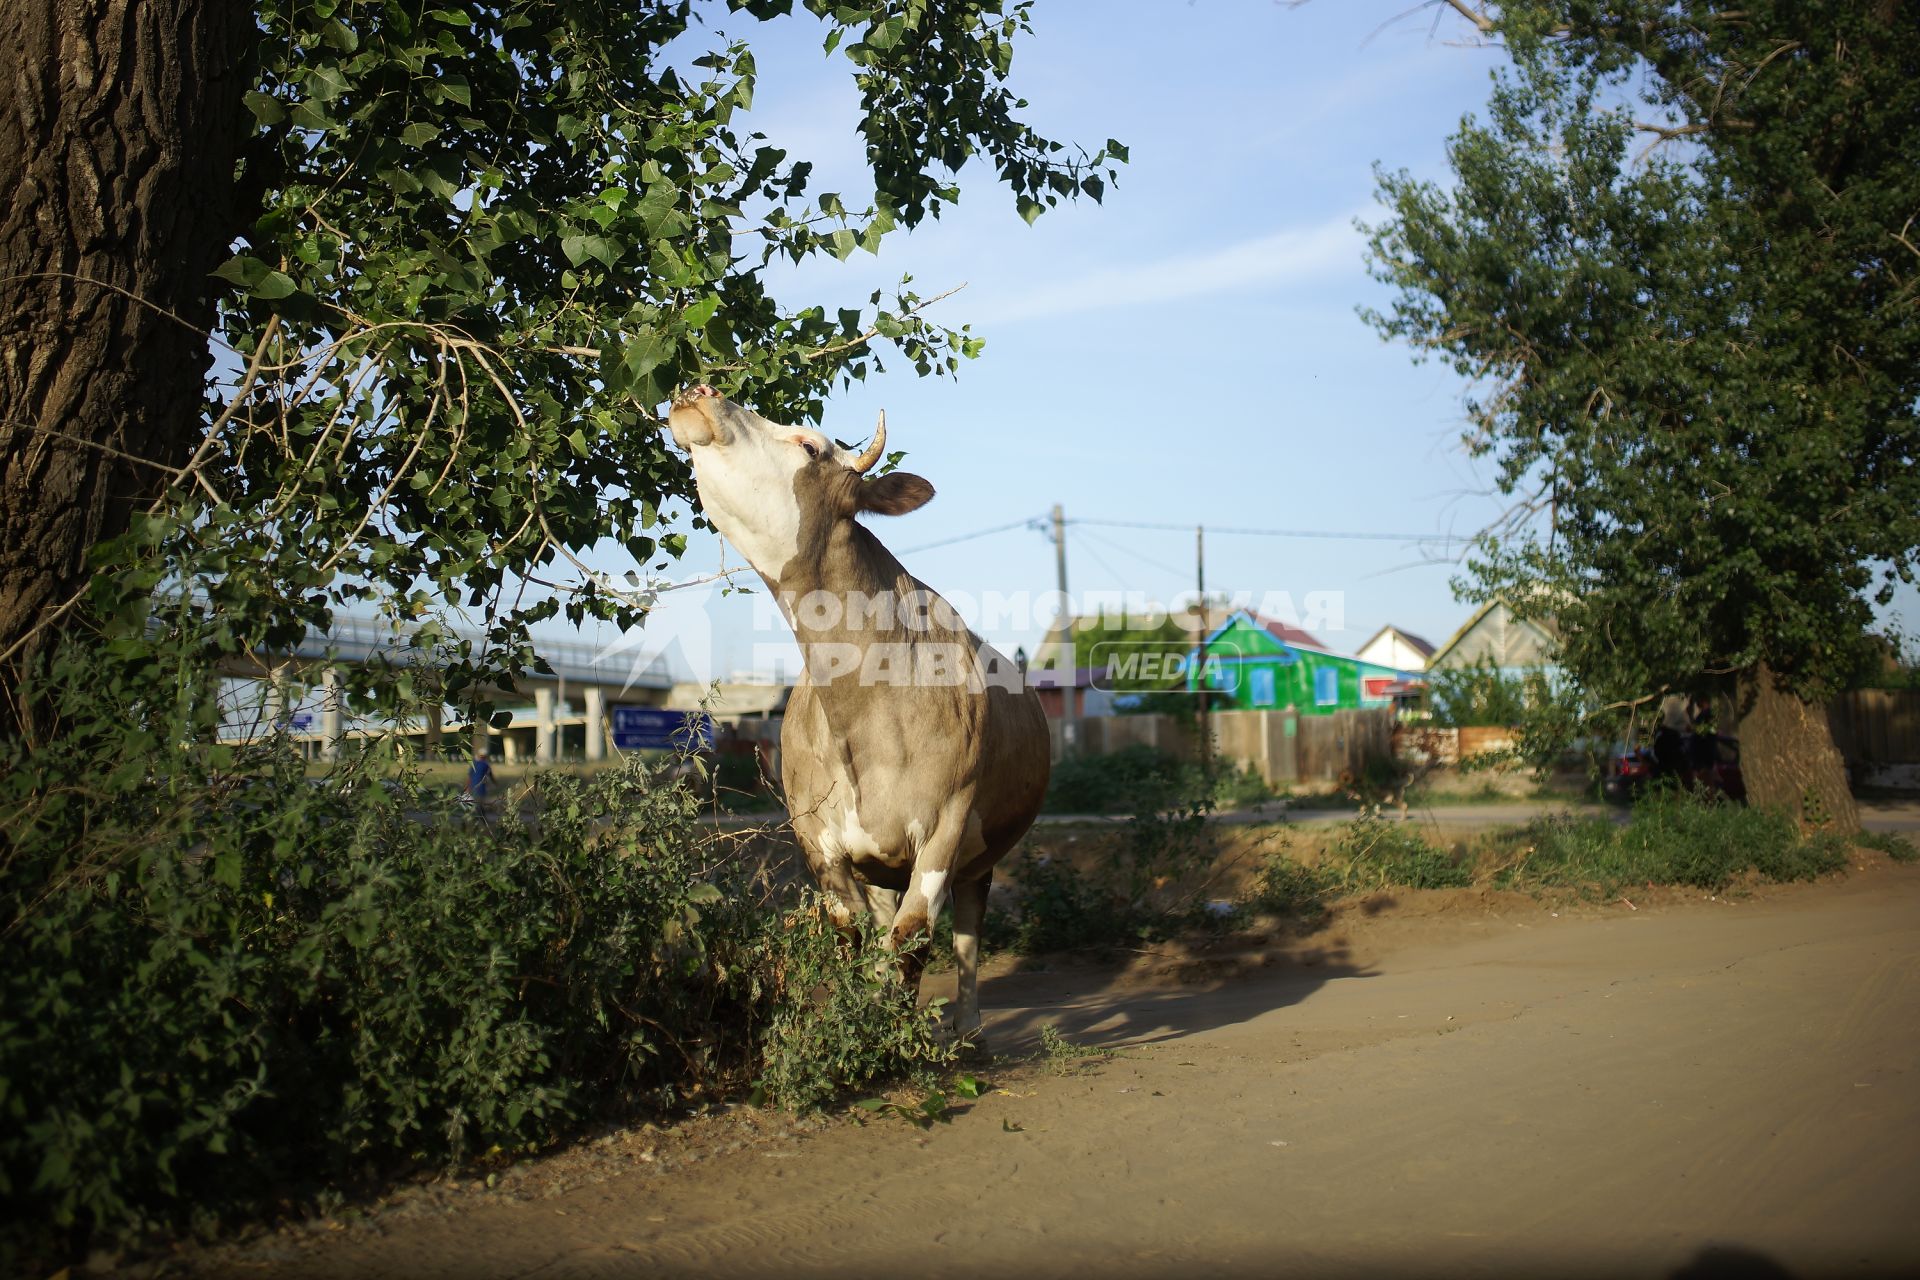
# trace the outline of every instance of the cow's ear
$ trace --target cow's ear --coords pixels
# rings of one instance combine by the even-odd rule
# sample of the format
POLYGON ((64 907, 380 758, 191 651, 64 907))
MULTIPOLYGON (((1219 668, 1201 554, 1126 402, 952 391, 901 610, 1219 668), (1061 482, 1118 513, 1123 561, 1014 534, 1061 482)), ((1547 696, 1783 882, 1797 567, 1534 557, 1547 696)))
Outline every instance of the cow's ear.
POLYGON ((931 500, 935 491, 930 482, 915 474, 895 472, 870 480, 862 481, 857 487, 857 509, 884 515, 902 515, 918 509, 931 500))

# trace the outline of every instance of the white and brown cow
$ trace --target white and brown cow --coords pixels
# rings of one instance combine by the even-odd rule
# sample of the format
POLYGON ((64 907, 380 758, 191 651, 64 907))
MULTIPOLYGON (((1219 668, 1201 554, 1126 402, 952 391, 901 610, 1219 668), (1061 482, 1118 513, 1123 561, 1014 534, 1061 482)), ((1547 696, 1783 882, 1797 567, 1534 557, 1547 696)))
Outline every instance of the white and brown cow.
POLYGON ((1048 733, 1040 704, 1014 665, 969 631, 946 602, 910 575, 856 516, 904 514, 930 501, 934 488, 919 476, 900 473, 864 478, 885 451, 884 413, 868 448, 851 456, 817 430, 773 423, 702 385, 677 397, 668 422, 675 442, 690 453, 703 512, 770 586, 801 647, 806 665, 788 703, 782 732, 783 782, 793 827, 840 924, 869 909, 899 948, 911 949, 952 895, 959 980, 954 1030, 966 1036, 979 1028, 977 970, 979 933, 994 865, 1028 830, 1040 806, 1049 775, 1048 733))

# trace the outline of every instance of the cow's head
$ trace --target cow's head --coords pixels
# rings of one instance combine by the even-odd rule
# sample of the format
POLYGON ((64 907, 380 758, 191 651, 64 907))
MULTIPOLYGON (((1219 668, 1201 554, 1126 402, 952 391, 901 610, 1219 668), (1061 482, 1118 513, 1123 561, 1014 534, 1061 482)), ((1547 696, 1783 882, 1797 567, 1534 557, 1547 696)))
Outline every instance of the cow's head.
POLYGON ((841 449, 816 429, 775 424, 702 385, 676 396, 669 418, 672 437, 690 454, 702 508, 716 526, 762 574, 779 583, 794 560, 816 565, 824 555, 836 525, 865 510, 892 516, 915 510, 933 498, 933 486, 920 476, 896 472, 873 479, 863 478, 883 457, 886 437, 884 412, 869 445, 857 454, 841 449))

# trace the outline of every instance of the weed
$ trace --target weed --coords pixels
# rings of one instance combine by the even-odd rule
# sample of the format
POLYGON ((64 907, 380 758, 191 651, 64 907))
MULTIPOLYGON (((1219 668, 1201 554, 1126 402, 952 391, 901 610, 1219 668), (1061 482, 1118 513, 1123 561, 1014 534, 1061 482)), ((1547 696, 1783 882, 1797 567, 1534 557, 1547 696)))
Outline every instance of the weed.
POLYGON ((1268 853, 1263 859, 1245 903, 1249 909, 1271 915, 1315 921, 1327 915, 1327 903, 1337 887, 1337 880, 1319 869, 1305 865, 1283 851, 1268 853))
MULTIPOLYGON (((921 1129, 930 1128, 933 1123, 950 1124, 953 1117, 952 1102, 948 1092, 935 1089, 926 1091, 918 1103, 909 1104, 881 1097, 863 1099, 852 1104, 850 1109, 857 1119, 867 1116, 893 1115, 921 1129)), ((966 1100, 975 1100, 982 1096, 992 1085, 976 1076, 962 1074, 951 1081, 948 1088, 953 1096, 966 1100)))
POLYGON ((893 1115, 919 1128, 928 1129, 935 1123, 950 1124, 952 1117, 949 1100, 942 1092, 934 1091, 924 1095, 919 1103, 910 1104, 879 1097, 863 1099, 852 1104, 852 1111, 870 1116, 893 1115))
POLYGON ((1071 1074, 1088 1059, 1105 1059, 1114 1056, 1112 1049, 1076 1044, 1060 1033, 1053 1023, 1044 1023, 1039 1028, 1042 1053, 1054 1074, 1061 1075, 1071 1074))
POLYGON ((1367 809, 1340 829, 1329 849, 1328 870, 1345 890, 1367 890, 1395 886, 1414 888, 1464 887, 1472 882, 1472 867, 1425 840, 1411 824, 1386 820, 1376 809, 1367 809))

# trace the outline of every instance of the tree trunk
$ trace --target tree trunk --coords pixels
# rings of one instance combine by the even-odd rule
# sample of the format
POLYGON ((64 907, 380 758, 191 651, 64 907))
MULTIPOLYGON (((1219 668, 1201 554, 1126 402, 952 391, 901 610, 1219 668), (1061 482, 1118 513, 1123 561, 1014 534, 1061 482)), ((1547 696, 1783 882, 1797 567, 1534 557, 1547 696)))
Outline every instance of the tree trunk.
POLYGON ((227 0, 6 0, 0 7, 0 655, 0 732, 21 726, 14 690, 36 626, 84 585, 87 553, 98 541, 124 531, 131 515, 152 499, 198 443, 217 282, 209 277, 242 225, 236 214, 235 164, 250 127, 241 97, 248 85, 256 38, 251 6, 227 0))
POLYGON ((1834 744, 1825 707, 1805 702, 1781 685, 1765 663, 1741 675, 1738 693, 1739 733, 1742 771, 1750 804, 1790 814, 1804 830, 1822 829, 1854 835, 1861 829, 1843 761, 1834 744))

